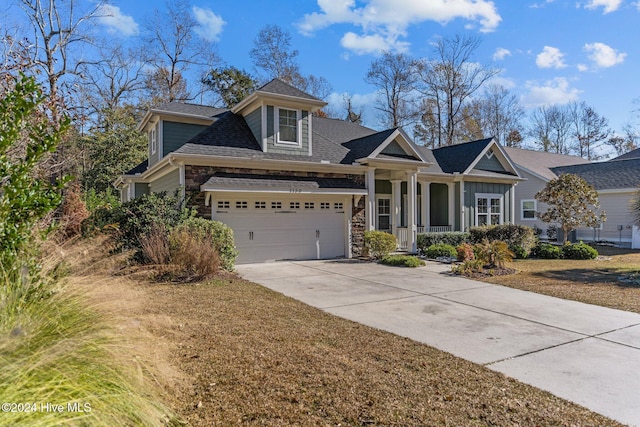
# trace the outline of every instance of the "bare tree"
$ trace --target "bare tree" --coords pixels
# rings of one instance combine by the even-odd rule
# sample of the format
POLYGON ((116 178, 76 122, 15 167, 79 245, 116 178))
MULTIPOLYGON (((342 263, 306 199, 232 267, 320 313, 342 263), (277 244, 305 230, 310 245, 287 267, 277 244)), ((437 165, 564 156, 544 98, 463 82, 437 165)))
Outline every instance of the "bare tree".
POLYGON ((517 97, 504 87, 499 85, 492 84, 487 87, 482 97, 478 100, 473 102, 476 107, 472 114, 477 114, 476 119, 482 131, 483 137, 494 137, 499 143, 509 146, 517 146, 521 139, 513 138, 509 138, 509 135, 515 136, 514 132, 520 132, 522 125, 521 123, 524 116, 524 110, 520 104, 517 97))
POLYGON ((391 127, 400 127, 409 125, 415 120, 416 112, 413 101, 416 79, 414 72, 412 59, 407 55, 399 53, 384 52, 382 56, 371 63, 365 79, 366 82, 376 87, 379 93, 376 109, 382 112, 385 123, 391 127))
MULTIPOLYGON (((102 8, 106 2, 102 0, 92 2, 89 8, 82 6, 89 3, 74 0, 19 0, 19 4, 26 14, 30 22, 33 33, 25 38, 32 40, 33 46, 29 51, 32 55, 30 59, 31 65, 43 72, 46 79, 50 97, 55 100, 61 99, 60 88, 61 79, 68 75, 77 75, 79 68, 83 63, 81 58, 71 54, 71 49, 75 46, 87 45, 92 43, 90 32, 91 21, 100 16, 102 8)), ((58 114, 54 112, 54 120, 58 114)))
POLYGON ((444 38, 439 40, 434 49, 434 59, 422 59, 417 64, 417 70, 419 78, 419 89, 425 97, 432 99, 438 105, 437 110, 438 134, 437 145, 451 145, 458 142, 456 133, 461 123, 467 119, 464 108, 473 94, 500 71, 488 65, 483 65, 473 61, 473 56, 480 44, 479 37, 459 36, 452 38, 444 38))
POLYGON ((607 140, 611 134, 611 130, 608 127, 608 120, 600 115, 584 102, 578 103, 574 103, 569 106, 572 119, 577 151, 580 156, 590 160, 597 160, 603 157, 594 150, 607 140))
POLYGON ((254 47, 250 50, 249 55, 253 62, 255 70, 263 84, 275 78, 283 81, 319 99, 326 99, 330 94, 332 90, 331 84, 323 77, 302 74, 297 58, 299 54, 298 50, 292 48, 291 41, 291 34, 277 25, 267 25, 260 30, 254 40, 254 47))
POLYGON ((543 106, 534 110, 531 117, 531 127, 528 133, 535 139, 535 143, 542 151, 563 154, 570 154, 571 150, 570 143, 572 120, 570 111, 566 106, 557 105, 543 106))
POLYGON ((196 68, 195 72, 199 74, 196 80, 199 82, 206 71, 214 66, 217 60, 214 44, 197 37, 195 30, 198 25, 190 10, 190 6, 187 0, 180 0, 173 2, 167 2, 166 12, 162 13, 156 9, 151 17, 147 19, 144 25, 146 33, 143 38, 145 43, 143 50, 143 56, 154 69, 149 75, 148 81, 162 85, 154 95, 160 94, 164 99, 155 100, 161 102, 182 101, 194 99, 200 94, 191 91, 187 84, 185 77, 189 69, 196 68))
POLYGON ((347 94, 343 94, 343 105, 347 112, 345 120, 353 123, 362 124, 363 108, 355 109, 354 108, 351 95, 347 94))

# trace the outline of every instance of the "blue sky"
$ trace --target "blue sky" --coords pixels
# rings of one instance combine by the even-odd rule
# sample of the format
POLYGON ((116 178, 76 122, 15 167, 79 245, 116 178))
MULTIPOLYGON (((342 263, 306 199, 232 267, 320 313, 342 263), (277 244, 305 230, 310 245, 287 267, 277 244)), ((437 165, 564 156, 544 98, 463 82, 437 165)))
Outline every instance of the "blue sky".
MULTIPOLYGON (((246 0, 242 3, 212 0, 191 0, 192 12, 202 27, 201 35, 217 42, 218 55, 228 64, 253 71, 248 53, 258 30, 268 24, 277 24, 291 34, 293 47, 298 50, 302 73, 325 77, 333 85, 332 103, 339 103, 346 91, 365 106, 365 123, 377 128, 377 113, 370 107, 375 98, 374 88, 363 82, 369 65, 383 50, 401 51, 416 57, 429 57, 436 38, 464 34, 481 35, 482 43, 474 58, 481 63, 491 62, 503 70, 497 80, 518 96, 528 112, 537 106, 585 101, 609 120, 612 128, 619 130, 631 117, 634 98, 640 97, 638 78, 640 71, 640 0, 366 0, 282 0, 276 1, 246 0)), ((125 41, 136 39, 143 19, 155 8, 164 9, 164 2, 147 0, 112 0, 110 9, 113 16, 102 23, 106 31, 125 41)))

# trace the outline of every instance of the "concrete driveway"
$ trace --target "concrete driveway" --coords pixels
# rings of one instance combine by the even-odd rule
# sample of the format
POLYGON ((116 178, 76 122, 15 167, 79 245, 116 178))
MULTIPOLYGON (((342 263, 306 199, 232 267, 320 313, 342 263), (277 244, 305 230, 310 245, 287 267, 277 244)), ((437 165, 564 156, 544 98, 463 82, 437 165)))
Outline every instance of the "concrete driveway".
POLYGON ((399 268, 348 260, 306 261, 239 265, 237 270, 245 278, 335 315, 413 339, 485 366, 579 404, 623 423, 640 426, 640 315, 531 293, 447 275, 450 266, 433 263, 417 269, 399 268))

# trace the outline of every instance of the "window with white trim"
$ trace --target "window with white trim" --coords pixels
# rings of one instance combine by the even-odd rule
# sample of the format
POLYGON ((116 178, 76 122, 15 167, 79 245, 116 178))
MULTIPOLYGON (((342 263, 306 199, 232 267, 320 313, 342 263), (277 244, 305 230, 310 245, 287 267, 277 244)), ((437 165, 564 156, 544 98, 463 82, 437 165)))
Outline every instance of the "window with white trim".
POLYGON ((236 201, 235 204, 236 209, 247 209, 248 207, 248 202, 246 201, 236 201))
POLYGON ((156 154, 157 150, 157 134, 155 126, 151 131, 150 134, 150 144, 151 154, 156 154))
POLYGON ((217 204, 217 208, 220 209, 229 209, 230 207, 230 202, 228 201, 218 201, 217 204))
POLYGON ((535 220, 536 218, 537 205, 537 201, 535 200, 521 200, 521 220, 535 220))
POLYGON ((320 208, 323 210, 330 209, 331 203, 329 202, 321 202, 320 204, 320 208))
POLYGON ((276 108, 277 113, 276 116, 277 138, 277 143, 291 144, 300 145, 300 140, 299 129, 300 111, 281 108, 276 108))
POLYGON ((476 218, 475 225, 477 226, 502 224, 503 221, 502 216, 503 212, 502 203, 502 196, 498 194, 476 194, 476 218))
POLYGON ((344 207, 343 203, 341 202, 335 202, 334 205, 334 209, 338 210, 342 210, 344 207))
POLYGON ((384 231, 391 231, 391 202, 390 198, 377 198, 377 230, 384 231))

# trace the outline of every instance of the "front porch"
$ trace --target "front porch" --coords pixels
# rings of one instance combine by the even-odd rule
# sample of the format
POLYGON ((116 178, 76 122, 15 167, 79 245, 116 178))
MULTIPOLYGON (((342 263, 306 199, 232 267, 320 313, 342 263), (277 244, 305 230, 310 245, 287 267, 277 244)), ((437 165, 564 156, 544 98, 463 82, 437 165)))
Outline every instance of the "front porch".
POLYGON ((436 182, 426 178, 418 177, 418 171, 370 169, 368 176, 368 197, 367 222, 369 230, 378 230, 393 234, 397 238, 399 251, 417 252, 417 234, 427 232, 446 232, 455 230, 460 225, 455 216, 455 182, 436 182))

